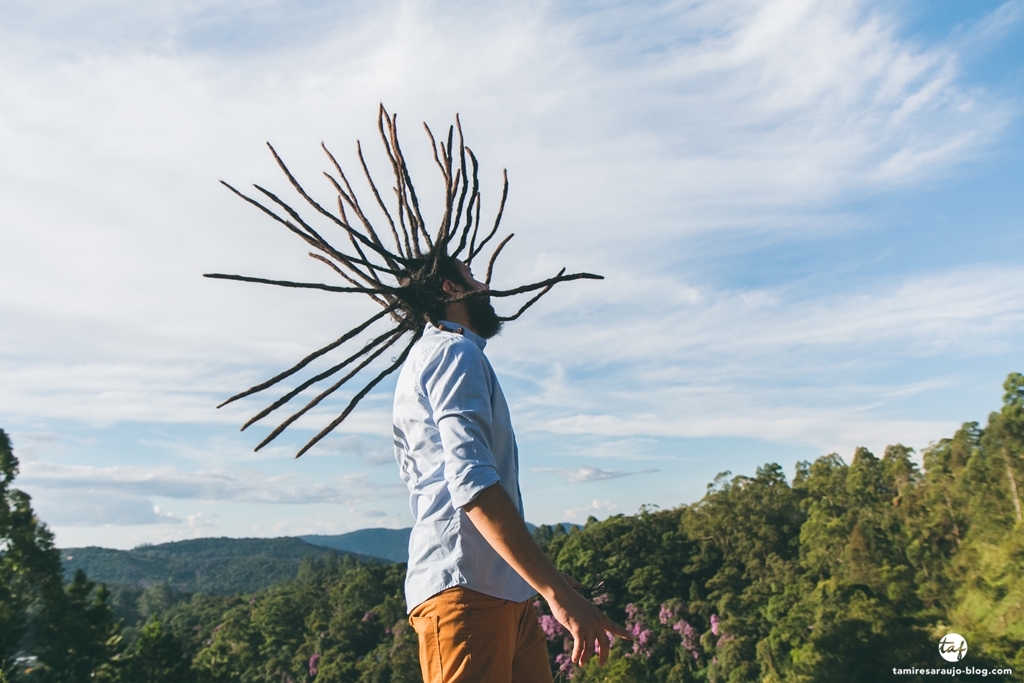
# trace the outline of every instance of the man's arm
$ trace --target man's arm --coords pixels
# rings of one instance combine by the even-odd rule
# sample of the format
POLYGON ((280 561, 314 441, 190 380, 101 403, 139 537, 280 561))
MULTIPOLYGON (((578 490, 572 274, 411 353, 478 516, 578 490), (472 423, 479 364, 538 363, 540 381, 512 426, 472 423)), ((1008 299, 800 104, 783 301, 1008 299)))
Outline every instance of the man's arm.
POLYGON ((601 665, 606 664, 609 648, 608 632, 631 640, 631 634, 623 628, 615 624, 591 603, 576 592, 566 579, 555 567, 534 540, 511 499, 500 485, 492 485, 481 492, 463 508, 474 525, 497 553, 547 601, 553 615, 571 634, 575 642, 571 660, 583 666, 593 654, 596 640, 601 665))

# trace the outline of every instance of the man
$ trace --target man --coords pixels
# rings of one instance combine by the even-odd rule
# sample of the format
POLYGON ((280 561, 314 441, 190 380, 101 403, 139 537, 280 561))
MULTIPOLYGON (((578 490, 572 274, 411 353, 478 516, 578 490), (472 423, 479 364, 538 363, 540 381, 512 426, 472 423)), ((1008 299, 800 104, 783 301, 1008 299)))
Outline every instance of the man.
POLYGON ((243 430, 315 387, 329 385, 283 421, 255 447, 263 448, 302 416, 359 376, 363 386, 351 396, 344 410, 296 452, 298 458, 338 428, 373 388, 401 365, 393 412, 396 456, 411 493, 414 518, 406 592, 412 621, 419 635, 424 681, 551 682, 544 639, 528 599, 539 592, 575 640, 572 660, 583 665, 596 652, 603 664, 608 654, 608 633, 629 637, 573 589, 579 584, 558 572, 535 543, 525 526, 518 483, 518 456, 508 408, 493 370, 483 353, 485 340, 499 332, 502 322, 514 320, 559 283, 602 276, 584 272, 567 274, 564 268, 551 278, 505 290, 493 290, 475 279, 467 265, 490 248, 486 282, 501 251, 513 235, 496 240, 508 190, 507 176, 492 229, 481 229, 477 158, 464 143, 459 118, 440 142, 426 127, 435 161, 444 179, 445 196, 439 227, 428 229, 398 140, 397 118, 380 107, 377 126, 393 173, 396 206, 388 209, 357 145, 361 167, 388 229, 375 230, 336 158, 324 147, 336 175, 325 173, 337 193, 337 210, 334 214, 306 192, 271 146, 274 158, 300 197, 350 242, 352 250, 335 245, 278 196, 256 185, 269 204, 226 186, 315 249, 309 254, 344 280, 338 285, 215 273, 205 277, 368 296, 383 309, 277 375, 229 398, 221 406, 276 386, 330 353, 345 357, 303 381, 248 421, 243 430), (517 296, 537 292, 513 314, 499 319, 488 299, 517 296), (367 381, 361 372, 403 339, 408 343, 391 364, 367 381))
POLYGON ((402 477, 409 487, 414 518, 406 590, 411 622, 418 635, 424 683, 475 681, 528 683, 552 681, 545 640, 530 600, 539 592, 575 641, 572 660, 583 665, 596 652, 604 665, 610 644, 606 632, 629 638, 629 633, 615 624, 575 590, 580 584, 557 571, 526 529, 518 480, 518 454, 508 408, 497 379, 483 351, 487 340, 499 332, 502 323, 485 297, 459 298, 470 292, 486 290, 463 262, 451 257, 440 262, 442 289, 449 300, 413 348, 399 375, 394 402, 395 451, 402 477))

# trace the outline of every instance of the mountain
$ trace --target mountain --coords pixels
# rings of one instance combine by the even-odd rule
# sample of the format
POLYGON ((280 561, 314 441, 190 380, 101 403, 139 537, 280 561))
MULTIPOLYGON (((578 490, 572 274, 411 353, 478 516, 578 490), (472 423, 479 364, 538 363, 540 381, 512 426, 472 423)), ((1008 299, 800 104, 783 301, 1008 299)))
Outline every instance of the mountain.
MULTIPOLYGON (((95 547, 61 549, 66 579, 82 568, 91 580, 116 586, 144 589, 155 584, 165 584, 174 591, 185 594, 200 593, 226 595, 243 592, 253 592, 295 576, 304 557, 318 557, 334 552, 366 561, 403 563, 407 561, 410 529, 370 528, 338 535, 311 535, 265 539, 206 538, 142 546, 127 551, 95 547)), ((562 524, 563 529, 567 531, 574 525, 562 524)), ((531 532, 538 527, 528 523, 531 532)))
MULTIPOLYGON (((297 537, 311 544, 384 559, 394 562, 408 562, 408 546, 411 528, 398 529, 370 528, 338 535, 306 535, 297 537)), ((571 529, 582 527, 569 523, 562 523, 554 526, 560 526, 567 534, 571 529)), ((539 527, 527 522, 528 529, 533 533, 539 527)))
POLYGON ((394 562, 408 562, 408 546, 411 528, 398 529, 370 528, 339 535, 305 535, 298 538, 310 544, 384 559, 394 562))
POLYGON ((295 576, 303 558, 322 556, 332 552, 354 555, 365 561, 379 561, 374 558, 306 542, 298 538, 258 539, 206 538, 143 546, 127 551, 93 547, 61 549, 66 578, 70 578, 76 570, 83 569, 91 580, 108 584, 144 588, 157 583, 163 583, 182 593, 202 593, 228 595, 240 592, 253 592, 295 576))

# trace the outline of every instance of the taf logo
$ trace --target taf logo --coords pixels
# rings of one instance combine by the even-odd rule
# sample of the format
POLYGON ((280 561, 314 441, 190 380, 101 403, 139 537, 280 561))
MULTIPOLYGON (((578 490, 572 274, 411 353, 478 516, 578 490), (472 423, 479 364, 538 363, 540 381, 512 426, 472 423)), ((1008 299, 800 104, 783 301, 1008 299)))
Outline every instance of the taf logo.
POLYGON ((966 640, 961 635, 954 633, 949 633, 942 638, 939 643, 939 652, 943 659, 949 662, 956 662, 961 660, 967 655, 968 647, 966 640))

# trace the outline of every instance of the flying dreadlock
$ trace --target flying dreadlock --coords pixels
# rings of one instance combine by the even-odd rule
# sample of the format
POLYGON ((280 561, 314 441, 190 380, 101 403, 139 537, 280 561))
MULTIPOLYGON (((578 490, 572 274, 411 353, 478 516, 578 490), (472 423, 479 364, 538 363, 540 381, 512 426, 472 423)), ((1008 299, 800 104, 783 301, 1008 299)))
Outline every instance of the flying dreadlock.
MULTIPOLYGON (((507 172, 504 176, 502 196, 492 229, 481 236, 478 162, 472 150, 465 145, 458 115, 445 140, 438 142, 425 123, 435 161, 445 181, 444 213, 439 228, 432 234, 427 228, 397 136, 397 115, 390 115, 381 105, 378 116, 379 133, 394 174, 396 205, 390 212, 369 172, 359 141, 356 147, 362 170, 376 202, 388 222, 391 245, 386 246, 377 230, 372 226, 340 165, 325 145, 321 145, 337 174, 323 173, 337 193, 337 214, 325 208, 305 191, 269 143, 270 151, 295 190, 314 210, 343 231, 352 247, 348 252, 334 246, 282 199, 257 184, 253 186, 270 204, 246 195, 222 181, 231 191, 289 229, 315 250, 308 255, 328 266, 351 286, 277 280, 215 273, 203 277, 368 295, 383 309, 327 345, 311 353, 289 369, 224 401, 219 407, 267 389, 298 372, 318 358, 343 346, 376 322, 389 317, 393 325, 336 364, 300 383, 244 424, 242 430, 289 402, 304 390, 348 369, 341 377, 280 424, 254 448, 258 451, 276 438, 288 426, 348 382, 405 335, 411 335, 397 359, 357 391, 342 412, 297 452, 298 458, 338 426, 376 385, 402 365, 427 323, 436 324, 447 304, 478 297, 506 297, 540 290, 512 315, 500 318, 501 322, 515 320, 560 281, 603 278, 589 273, 565 274, 564 267, 552 278, 507 290, 471 291, 452 298, 443 292, 443 281, 452 279, 452 262, 461 255, 468 266, 497 234, 508 192, 507 172)), ((497 256, 514 235, 510 233, 493 248, 488 264, 485 283, 489 285, 497 256)))

